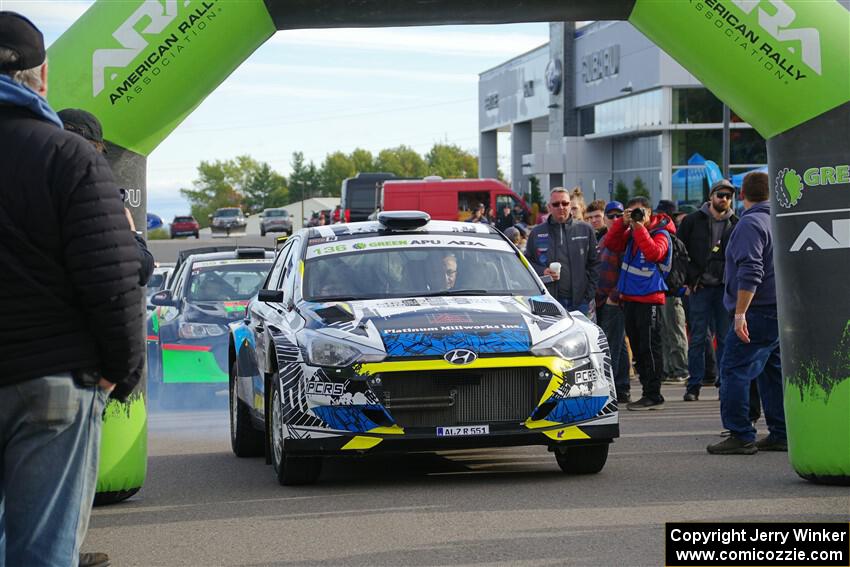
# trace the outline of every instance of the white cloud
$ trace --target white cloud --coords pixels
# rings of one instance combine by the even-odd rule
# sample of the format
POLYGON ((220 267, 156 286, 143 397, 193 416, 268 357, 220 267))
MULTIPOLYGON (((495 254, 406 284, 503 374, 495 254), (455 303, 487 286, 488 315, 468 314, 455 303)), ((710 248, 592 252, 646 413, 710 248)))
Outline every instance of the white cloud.
POLYGON ((285 75, 304 75, 328 77, 349 77, 358 78, 369 77, 370 79, 381 78, 397 79, 407 81, 423 81, 431 83, 451 83, 472 85, 477 84, 478 78, 477 74, 471 73, 440 73, 412 70, 404 70, 387 68, 367 67, 304 66, 269 63, 259 63, 247 62, 241 66, 238 72, 262 72, 270 76, 285 75))
POLYGON ((497 57, 512 57, 533 49, 547 42, 548 38, 540 35, 516 33, 478 33, 447 30, 438 28, 372 28, 368 29, 352 28, 295 30, 278 32, 269 41, 274 44, 329 47, 362 50, 400 52, 411 52, 454 56, 497 57))
POLYGON ((392 93, 353 91, 341 88, 337 89, 320 89, 270 84, 266 82, 250 83, 242 81, 238 82, 229 81, 217 89, 220 93, 236 95, 243 97, 247 96, 300 98, 314 100, 350 100, 355 97, 364 97, 373 100, 379 99, 383 100, 416 101, 429 100, 421 96, 392 93))

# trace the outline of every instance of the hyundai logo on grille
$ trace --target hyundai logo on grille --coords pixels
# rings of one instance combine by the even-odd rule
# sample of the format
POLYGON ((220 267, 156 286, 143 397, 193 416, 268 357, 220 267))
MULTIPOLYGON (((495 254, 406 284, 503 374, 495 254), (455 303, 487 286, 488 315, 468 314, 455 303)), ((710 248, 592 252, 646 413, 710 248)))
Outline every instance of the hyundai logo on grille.
POLYGON ((455 349, 448 352, 444 355, 444 358, 447 362, 458 365, 465 365, 474 362, 477 358, 476 353, 466 349, 455 349))

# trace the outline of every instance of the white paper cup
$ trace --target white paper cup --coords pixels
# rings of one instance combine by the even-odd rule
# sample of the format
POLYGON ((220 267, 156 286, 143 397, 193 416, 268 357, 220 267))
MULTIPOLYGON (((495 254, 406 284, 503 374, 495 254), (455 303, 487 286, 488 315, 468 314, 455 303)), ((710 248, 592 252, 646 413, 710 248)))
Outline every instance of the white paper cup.
POLYGON ((561 263, 559 262, 553 262, 549 264, 549 269, 553 272, 558 275, 560 275, 561 267, 561 263))

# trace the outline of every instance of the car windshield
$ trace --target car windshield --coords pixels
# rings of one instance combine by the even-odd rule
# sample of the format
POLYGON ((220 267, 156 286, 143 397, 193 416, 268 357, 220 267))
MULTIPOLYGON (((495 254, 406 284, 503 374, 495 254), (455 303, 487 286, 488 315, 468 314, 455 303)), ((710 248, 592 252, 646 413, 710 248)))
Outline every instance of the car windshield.
POLYGON ((304 273, 303 296, 308 301, 349 300, 448 295, 539 295, 543 291, 515 252, 504 240, 491 237, 463 235, 425 235, 381 237, 333 242, 308 247, 304 273))
POLYGON ((177 223, 181 223, 194 222, 195 218, 188 216, 182 216, 180 217, 175 217, 174 221, 173 222, 177 223))
POLYGON ((221 209, 215 212, 215 217, 235 217, 239 216, 240 211, 237 209, 221 209))
POLYGON ((246 261, 242 260, 195 262, 192 268, 186 300, 215 302, 251 299, 256 294, 267 275, 273 259, 246 261))
POLYGON ((289 215, 287 211, 283 210, 269 210, 271 211, 266 211, 264 214, 265 217, 288 217, 289 215))

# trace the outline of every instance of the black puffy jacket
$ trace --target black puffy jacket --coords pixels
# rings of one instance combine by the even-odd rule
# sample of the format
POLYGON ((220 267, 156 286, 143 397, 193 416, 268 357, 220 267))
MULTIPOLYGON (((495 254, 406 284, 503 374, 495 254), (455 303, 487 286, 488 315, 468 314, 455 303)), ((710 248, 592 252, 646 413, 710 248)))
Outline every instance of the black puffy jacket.
MULTIPOLYGON (((712 233, 711 224, 713 220, 706 211, 700 209, 684 217, 678 229, 677 235, 687 247, 690 260, 686 281, 688 285, 693 286, 700 282, 701 277, 709 268, 710 262, 714 259, 720 263, 720 267, 715 267, 716 274, 722 281, 724 256, 721 249, 718 253, 712 254, 712 233)), ((732 229, 739 219, 733 213, 729 219, 729 224, 725 230, 723 240, 727 238, 732 229)))
POLYGON ((123 206, 109 166, 87 141, 18 107, 0 105, 0 315, 0 387, 54 373, 71 372, 80 383, 101 376, 117 384, 112 396, 124 400, 138 381, 143 349, 143 333, 138 251, 123 210, 123 206))

